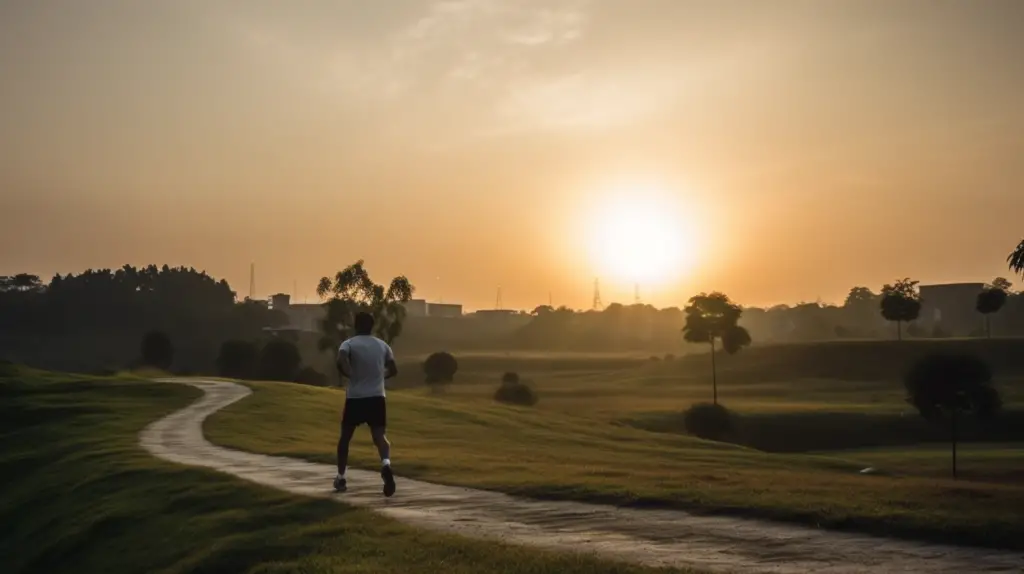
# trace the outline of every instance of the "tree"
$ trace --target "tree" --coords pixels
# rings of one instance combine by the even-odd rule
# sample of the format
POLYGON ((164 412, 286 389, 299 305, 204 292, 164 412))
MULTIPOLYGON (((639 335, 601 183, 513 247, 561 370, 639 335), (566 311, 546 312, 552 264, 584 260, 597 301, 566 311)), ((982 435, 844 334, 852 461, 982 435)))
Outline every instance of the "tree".
POLYGON ((991 282, 991 287, 996 289, 1000 289, 1008 293, 1008 294, 1012 292, 1012 282, 1002 277, 997 277, 991 282))
POLYGON ((985 330, 987 338, 991 338, 991 325, 990 316, 1002 309, 1008 299, 1008 295, 1005 290, 989 286, 984 289, 978 294, 976 302, 976 310, 984 316, 985 320, 985 330))
POLYGON ((865 306, 873 306, 878 299, 878 295, 872 292, 869 287, 852 287, 844 302, 844 307, 853 308, 862 308, 865 306))
POLYGON ((1007 262, 1010 270, 1014 271, 1016 273, 1024 275, 1024 240, 1022 240, 1007 258, 1007 262))
POLYGON ((748 332, 737 324, 742 314, 742 308, 731 301, 727 295, 719 292, 708 293, 701 293, 690 298, 684 310, 686 322, 682 330, 686 341, 694 343, 709 343, 711 347, 711 355, 713 382, 713 401, 717 406, 717 373, 715 353, 716 340, 721 338, 725 352, 734 354, 752 342, 748 332))
POLYGON ((904 381, 907 392, 907 402, 914 406, 925 420, 933 423, 948 422, 950 431, 953 479, 957 479, 957 462, 958 418, 964 414, 972 414, 980 420, 988 420, 997 414, 1001 406, 1001 400, 997 391, 992 385, 992 373, 985 361, 971 355, 946 355, 939 354, 927 356, 915 363, 906 376, 904 381))
POLYGON ((458 369, 458 363, 454 356, 446 352, 437 352, 432 354, 424 361, 423 366, 427 384, 446 383, 452 382, 458 369))
POLYGON ((269 340, 264 346, 260 353, 258 374, 259 378, 266 380, 291 382, 296 380, 301 364, 301 355, 296 345, 289 341, 275 337, 269 340))
POLYGON ((881 313, 886 320, 897 323, 897 330, 898 340, 902 340, 902 323, 916 320, 920 314, 921 306, 920 296, 917 287, 919 282, 905 278, 891 285, 887 284, 883 286, 881 292, 882 296, 880 301, 881 313))
POLYGON ((330 298, 325 304, 326 316, 322 323, 323 336, 320 342, 321 350, 335 348, 350 335, 355 315, 359 312, 369 312, 375 319, 374 334, 390 344, 401 334, 406 312, 404 304, 411 300, 415 288, 405 276, 394 277, 387 288, 374 283, 365 269, 362 259, 335 274, 335 278, 323 277, 319 282, 316 293, 322 298, 330 298))
POLYGON ((174 352, 174 347, 169 337, 166 333, 159 331, 152 331, 144 335, 141 346, 141 353, 143 364, 164 370, 168 370, 173 362, 174 352))
POLYGON ((241 379, 251 379, 256 375, 260 353, 257 345, 251 341, 234 340, 224 341, 221 346, 217 360, 218 374, 223 377, 241 379))

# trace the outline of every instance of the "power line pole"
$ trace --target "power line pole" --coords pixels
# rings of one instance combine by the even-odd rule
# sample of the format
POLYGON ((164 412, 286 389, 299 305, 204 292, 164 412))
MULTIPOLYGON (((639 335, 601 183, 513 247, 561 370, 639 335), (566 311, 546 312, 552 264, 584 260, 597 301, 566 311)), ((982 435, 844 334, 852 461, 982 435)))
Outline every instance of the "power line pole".
POLYGON ((496 302, 495 309, 499 310, 503 309, 502 289, 501 286, 498 286, 497 291, 496 302))
POLYGON ((595 278, 594 283, 592 308, 596 311, 599 311, 603 309, 603 304, 601 298, 599 284, 599 279, 595 278))
POLYGON ((255 267, 254 262, 251 262, 250 269, 249 297, 250 300, 254 300, 255 296, 255 267))

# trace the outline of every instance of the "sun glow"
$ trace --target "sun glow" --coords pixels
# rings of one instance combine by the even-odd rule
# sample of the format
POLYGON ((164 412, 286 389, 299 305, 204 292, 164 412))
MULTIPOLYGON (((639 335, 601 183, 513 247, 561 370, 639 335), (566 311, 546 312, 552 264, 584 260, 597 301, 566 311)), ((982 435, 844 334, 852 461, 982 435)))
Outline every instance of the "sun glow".
POLYGON ((588 243, 593 263, 599 273, 612 275, 614 279, 647 285, 664 284, 691 270, 696 256, 692 230, 686 225, 687 217, 676 201, 667 194, 654 190, 637 187, 629 187, 599 203, 599 208, 590 220, 591 229, 588 243))

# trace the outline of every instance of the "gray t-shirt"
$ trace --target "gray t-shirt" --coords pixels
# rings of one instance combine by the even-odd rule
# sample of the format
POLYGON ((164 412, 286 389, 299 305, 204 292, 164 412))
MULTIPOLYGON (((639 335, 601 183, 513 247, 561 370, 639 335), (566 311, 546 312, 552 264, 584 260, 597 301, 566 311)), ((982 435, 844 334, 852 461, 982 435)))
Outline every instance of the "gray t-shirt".
POLYGON ((381 397, 385 396, 385 362, 394 360, 393 352, 388 344, 375 336, 367 335, 357 335, 343 342, 339 348, 339 354, 344 353, 348 355, 351 368, 351 377, 347 389, 347 398, 351 399, 360 398, 381 397))

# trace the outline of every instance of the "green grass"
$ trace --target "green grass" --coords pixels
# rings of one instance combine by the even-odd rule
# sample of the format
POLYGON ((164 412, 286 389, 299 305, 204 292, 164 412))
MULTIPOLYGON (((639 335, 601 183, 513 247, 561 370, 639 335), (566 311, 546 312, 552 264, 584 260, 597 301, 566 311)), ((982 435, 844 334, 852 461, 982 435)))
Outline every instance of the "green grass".
MULTIPOLYGON (((934 475, 863 476, 856 471, 872 463, 862 453, 852 457, 775 454, 668 433, 655 433, 608 421, 581 408, 571 415, 565 404, 555 410, 512 408, 477 399, 463 389, 454 388, 451 396, 431 396, 421 391, 400 391, 389 394, 389 433, 399 474, 450 484, 480 487, 539 498, 558 498, 634 505, 683 508, 703 512, 748 515, 915 538, 1001 547, 1024 548, 1024 486, 966 479, 956 483, 934 475)), ((253 383, 254 394, 208 419, 205 433, 212 442, 245 450, 333 463, 343 394, 335 390, 285 384, 253 383)), ((352 463, 369 467, 376 462, 366 431, 354 443, 352 463)), ((1024 458, 1006 457, 1006 463, 1020 465, 1024 458)), ((577 388, 578 396, 590 396, 588 386, 577 388)), ((541 405, 549 398, 541 385, 541 405)))
POLYGON ((137 446, 137 434, 146 424, 197 399, 201 391, 184 386, 152 384, 136 380, 68 376, 6 370, 0 381, 0 548, 4 573, 118 572, 153 572, 366 573, 524 573, 654 572, 570 555, 558 555, 414 530, 377 515, 325 500, 294 497, 210 471, 181 467, 152 458, 137 446))

